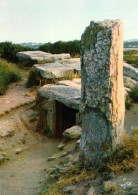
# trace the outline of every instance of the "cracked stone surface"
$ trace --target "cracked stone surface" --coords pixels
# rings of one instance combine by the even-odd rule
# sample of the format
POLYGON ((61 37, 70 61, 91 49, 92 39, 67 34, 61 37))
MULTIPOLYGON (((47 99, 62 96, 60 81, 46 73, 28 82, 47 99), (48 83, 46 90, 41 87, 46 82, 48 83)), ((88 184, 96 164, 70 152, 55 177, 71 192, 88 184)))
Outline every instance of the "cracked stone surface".
POLYGON ((83 34, 81 40, 81 56, 82 80, 81 101, 82 123, 82 135, 80 144, 81 148, 81 155, 82 163, 86 165, 93 164, 99 164, 103 158, 110 154, 110 152, 116 148, 118 144, 122 143, 124 124, 124 94, 123 71, 123 24, 121 20, 106 20, 101 22, 92 21, 83 34))

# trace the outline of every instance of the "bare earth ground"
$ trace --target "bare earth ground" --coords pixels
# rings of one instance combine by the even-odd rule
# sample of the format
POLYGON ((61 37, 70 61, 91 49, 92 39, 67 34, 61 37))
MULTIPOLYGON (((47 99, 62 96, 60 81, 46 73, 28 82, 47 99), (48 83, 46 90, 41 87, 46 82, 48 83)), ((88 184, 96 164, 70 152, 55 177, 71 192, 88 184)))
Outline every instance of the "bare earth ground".
POLYGON ((0 128, 9 129, 14 129, 15 135, 8 137, 0 138, 0 154, 2 154, 9 158, 10 160, 1 164, 0 167, 0 195, 34 195, 41 190, 43 183, 45 179, 45 169, 50 166, 51 162, 47 162, 48 157, 56 152, 59 141, 50 140, 45 137, 34 131, 36 127, 36 121, 38 117, 39 113, 34 109, 34 103, 35 95, 29 92, 29 91, 25 86, 25 80, 16 84, 11 84, 6 94, 6 95, 0 97, 0 128), (20 154, 15 154, 18 149, 20 154))
MULTIPOLYGON (((0 138, 0 154, 1 154, 9 158, 9 161, 4 162, 0 166, 0 195, 36 195, 43 188, 45 180, 46 169, 52 165, 53 161, 47 161, 49 156, 51 156, 56 153, 59 154, 61 153, 57 151, 57 147, 59 143, 59 140, 51 140, 42 135, 35 131, 38 117, 39 117, 39 114, 35 107, 35 94, 29 91, 25 86, 25 81, 21 81, 21 82, 10 85, 10 86, 5 96, 0 96, 0 128, 9 129, 14 129, 15 134, 10 137, 6 137, 0 138), (18 150, 19 154, 16 154, 18 150)), ((135 105, 132 110, 127 112, 125 120, 125 127, 128 133, 130 130, 131 126, 138 126, 137 120, 138 110, 138 105, 135 105)), ((54 164, 56 163, 54 160, 54 164)))

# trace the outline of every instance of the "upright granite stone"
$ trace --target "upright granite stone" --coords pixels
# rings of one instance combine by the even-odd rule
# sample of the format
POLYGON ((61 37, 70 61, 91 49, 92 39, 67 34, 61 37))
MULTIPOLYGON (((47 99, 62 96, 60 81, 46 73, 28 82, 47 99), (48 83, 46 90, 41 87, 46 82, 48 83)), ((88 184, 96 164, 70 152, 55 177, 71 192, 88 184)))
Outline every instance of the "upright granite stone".
POLYGON ((117 146, 122 143, 123 136, 124 122, 124 112, 125 108, 124 103, 124 95, 123 72, 123 24, 121 20, 106 20, 102 22, 98 22, 92 21, 83 34, 81 40, 81 56, 82 80, 81 101, 82 123, 82 135, 80 145, 81 149, 81 153, 80 158, 83 165, 99 165, 104 157, 108 156, 117 146))

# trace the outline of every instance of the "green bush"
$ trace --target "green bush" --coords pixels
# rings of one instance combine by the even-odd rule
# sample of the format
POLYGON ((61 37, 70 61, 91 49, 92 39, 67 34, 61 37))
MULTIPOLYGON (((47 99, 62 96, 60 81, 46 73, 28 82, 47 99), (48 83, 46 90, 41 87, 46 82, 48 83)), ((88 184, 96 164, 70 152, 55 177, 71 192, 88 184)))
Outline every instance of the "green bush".
POLYGON ((13 82, 17 81, 21 79, 21 75, 18 68, 17 68, 15 64, 11 63, 9 63, 5 60, 0 58, 0 95, 3 95, 5 92, 8 86, 11 82, 13 82))
POLYGON ((128 110, 132 107, 134 103, 138 103, 138 86, 133 87, 135 88, 131 88, 131 90, 129 91, 125 101, 126 110, 127 108, 128 110))
POLYGON ((32 68, 29 73, 28 78, 26 85, 27 87, 38 86, 40 84, 40 80, 39 80, 37 72, 32 68))
POLYGON ((125 61, 130 64, 131 64, 135 67, 138 68, 138 51, 136 50, 127 50, 129 51, 124 51, 124 61, 125 61))
POLYGON ((60 41, 56 42, 52 44, 53 43, 46 43, 40 46, 39 49, 39 50, 50 53, 55 54, 66 53, 70 53, 72 57, 73 57, 79 54, 80 56, 80 42, 79 40, 75 40, 73 41, 67 41, 69 42, 60 41))
POLYGON ((138 86, 134 86, 136 87, 132 88, 130 92, 128 92, 129 95, 133 102, 138 103, 138 86))
POLYGON ((32 48, 23 46, 18 44, 14 44, 10 42, 1 42, 0 45, 0 56, 5 59, 12 62, 17 62, 18 60, 17 56, 16 58, 16 53, 19 52, 24 51, 33 50, 32 48))

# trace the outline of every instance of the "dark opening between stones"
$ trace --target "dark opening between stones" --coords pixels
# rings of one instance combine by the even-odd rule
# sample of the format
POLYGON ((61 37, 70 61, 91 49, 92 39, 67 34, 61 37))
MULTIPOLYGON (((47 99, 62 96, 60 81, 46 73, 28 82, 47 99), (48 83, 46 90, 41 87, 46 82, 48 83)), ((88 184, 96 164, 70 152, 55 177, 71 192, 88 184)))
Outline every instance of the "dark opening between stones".
POLYGON ((62 133, 67 129, 75 125, 76 125, 76 113, 78 113, 78 110, 71 108, 68 107, 61 103, 57 101, 56 102, 56 136, 58 137, 62 137, 62 133))

